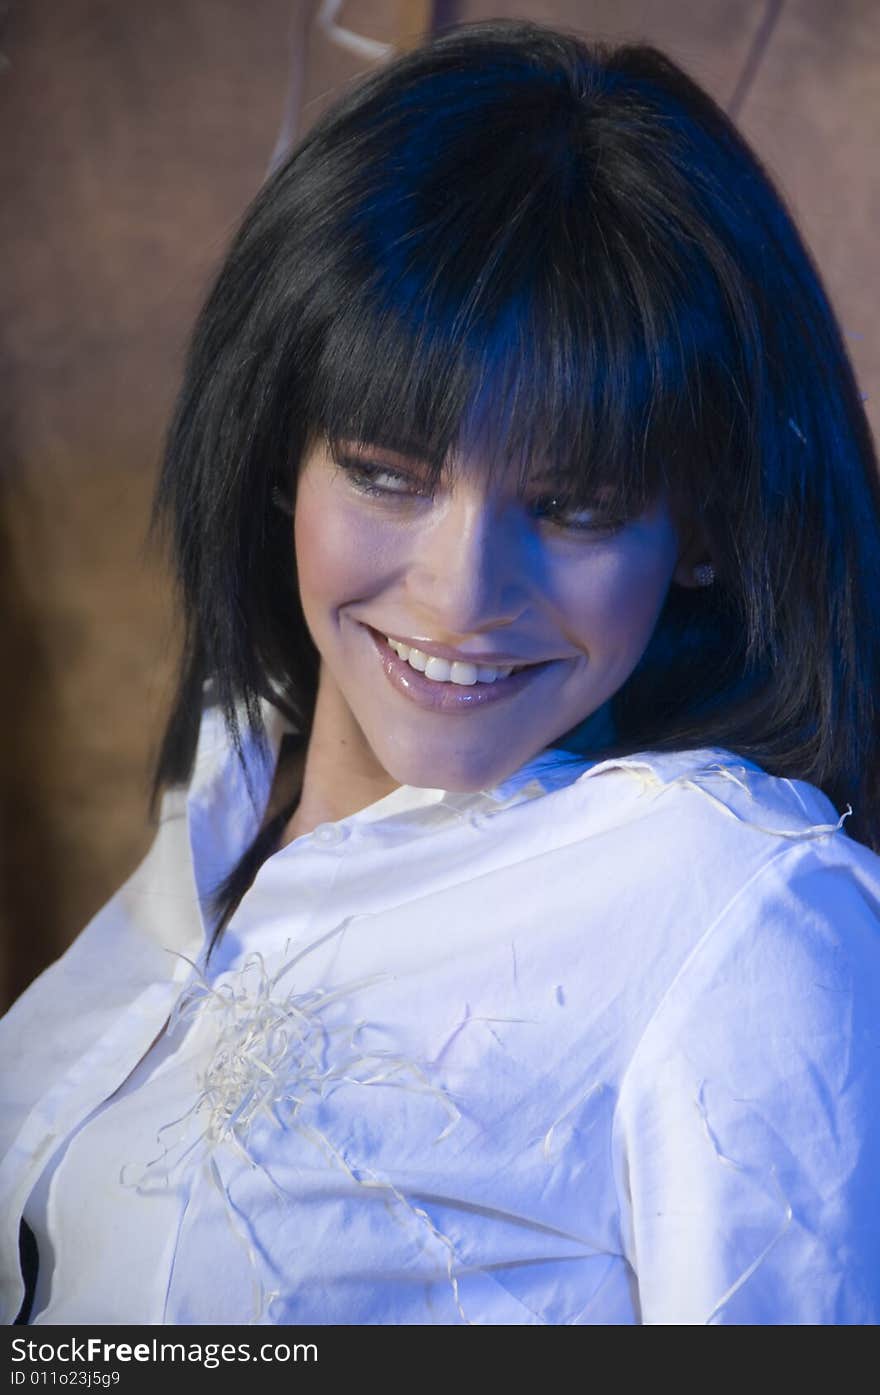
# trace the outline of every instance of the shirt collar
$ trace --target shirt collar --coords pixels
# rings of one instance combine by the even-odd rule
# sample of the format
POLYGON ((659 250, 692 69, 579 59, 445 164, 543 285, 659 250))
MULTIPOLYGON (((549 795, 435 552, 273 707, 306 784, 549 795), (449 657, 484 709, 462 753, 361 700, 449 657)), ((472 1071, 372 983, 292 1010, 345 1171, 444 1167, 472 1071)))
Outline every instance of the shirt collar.
POLYGON ((481 791, 482 796, 498 804, 507 805, 557 789, 571 783, 588 769, 594 763, 582 755, 568 750, 551 746, 544 749, 527 761, 505 779, 494 786, 481 791))
MULTIPOLYGON (((595 758, 578 749, 575 739, 567 746, 563 737, 559 745, 547 746, 497 784, 474 793, 449 792, 441 788, 402 785, 353 816, 358 822, 369 823, 433 805, 496 811, 564 787, 581 778, 593 777, 611 769, 627 769, 649 786, 657 788, 696 771, 718 766, 760 771, 760 766, 723 748, 712 747, 666 752, 644 750, 608 758, 595 758)), ((239 847, 243 836, 249 841, 258 829, 258 818, 244 795, 237 759, 227 744, 220 710, 213 708, 213 721, 201 732, 196 768, 190 796, 200 798, 209 791, 227 805, 238 806, 238 825, 233 835, 239 847)), ((283 736, 295 729, 276 705, 264 697, 260 701, 267 740, 267 759, 263 759, 253 736, 243 725, 242 739, 260 807, 266 807, 283 736)))
MULTIPOLYGON (((261 698, 266 744, 258 742, 249 727, 243 705, 239 712, 243 749, 255 801, 251 801, 240 763, 228 739, 220 707, 203 708, 194 770, 187 790, 166 793, 166 816, 185 814, 195 880, 206 934, 210 932, 208 907, 219 884, 226 878, 256 836, 270 793, 283 736, 294 729, 274 703, 261 698), (178 792, 182 795, 181 808, 171 801, 178 792)), ((566 746, 563 742, 543 749, 495 786, 472 793, 449 792, 440 788, 400 785, 383 798, 350 816, 345 822, 370 825, 383 820, 384 831, 403 838, 459 818, 490 817, 513 804, 534 800, 546 793, 614 769, 622 769, 656 791, 672 781, 686 779, 700 770, 722 766, 760 770, 756 765, 717 747, 665 753, 645 751, 598 760, 566 746)))

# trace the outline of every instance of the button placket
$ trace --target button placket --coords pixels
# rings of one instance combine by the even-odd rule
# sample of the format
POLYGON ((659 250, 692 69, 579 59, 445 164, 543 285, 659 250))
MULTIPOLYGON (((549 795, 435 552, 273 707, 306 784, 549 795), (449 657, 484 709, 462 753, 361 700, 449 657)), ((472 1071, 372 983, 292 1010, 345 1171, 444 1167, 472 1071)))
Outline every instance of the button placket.
MULTIPOLYGON (((332 896, 339 872, 345 859, 342 844, 351 841, 353 829, 323 822, 297 840, 298 847, 283 848, 263 863, 227 925, 227 941, 259 931, 259 927, 282 916, 289 925, 290 935, 297 941, 308 935, 319 920, 332 896)), ((218 961, 217 973, 229 969, 229 963, 218 961)), ((233 952, 233 958, 237 958, 242 949, 240 943, 233 952)))

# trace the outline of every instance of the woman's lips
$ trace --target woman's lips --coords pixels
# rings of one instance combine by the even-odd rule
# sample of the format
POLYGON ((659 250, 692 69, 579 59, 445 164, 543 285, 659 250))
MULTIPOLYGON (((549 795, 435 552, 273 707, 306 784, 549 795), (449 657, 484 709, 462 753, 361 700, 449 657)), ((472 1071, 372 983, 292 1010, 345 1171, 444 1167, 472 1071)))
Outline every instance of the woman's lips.
POLYGON ((383 670, 392 687, 401 694, 426 710, 446 712, 463 712, 513 698, 559 660, 547 661, 529 666, 493 682, 478 682, 472 685, 462 685, 429 679, 400 657, 388 644, 384 636, 369 626, 365 626, 369 634, 383 670))

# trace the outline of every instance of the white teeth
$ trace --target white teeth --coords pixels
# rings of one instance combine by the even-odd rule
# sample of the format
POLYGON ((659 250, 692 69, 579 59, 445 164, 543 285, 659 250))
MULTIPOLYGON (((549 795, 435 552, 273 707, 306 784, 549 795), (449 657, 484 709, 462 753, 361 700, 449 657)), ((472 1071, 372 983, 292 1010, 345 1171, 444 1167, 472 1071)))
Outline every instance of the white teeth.
POLYGON ((495 667, 475 664, 471 662, 459 661, 450 662, 427 654, 415 648, 409 648, 386 636, 387 643, 398 655, 417 670, 424 673, 427 678, 440 682, 452 682, 462 686, 469 686, 479 682, 487 683, 494 682, 498 678, 505 678, 512 672, 515 666, 495 667))

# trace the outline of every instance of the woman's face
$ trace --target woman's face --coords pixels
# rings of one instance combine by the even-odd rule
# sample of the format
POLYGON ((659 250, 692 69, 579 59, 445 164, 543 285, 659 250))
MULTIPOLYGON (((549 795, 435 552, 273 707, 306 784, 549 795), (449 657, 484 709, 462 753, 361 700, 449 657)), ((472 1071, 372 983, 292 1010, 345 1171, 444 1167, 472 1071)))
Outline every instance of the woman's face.
POLYGON ((630 675, 651 637, 671 580, 693 585, 691 559, 681 558, 679 538, 664 499, 620 528, 604 527, 596 510, 554 514, 552 486, 535 480, 526 495, 482 480, 476 462, 464 461, 455 483, 444 481, 432 497, 423 489, 418 462, 391 451, 345 443, 348 466, 340 469, 321 441, 303 459, 297 490, 294 532, 301 601, 308 627, 322 660, 319 696, 347 725, 340 744, 365 743, 349 757, 373 759, 395 782, 465 792, 492 787, 605 704, 630 675), (468 666, 449 671, 429 662, 426 676, 392 654, 384 642, 388 636, 428 653, 441 647, 489 665, 494 657, 531 665, 522 678, 456 685, 450 677, 473 677, 468 666))

